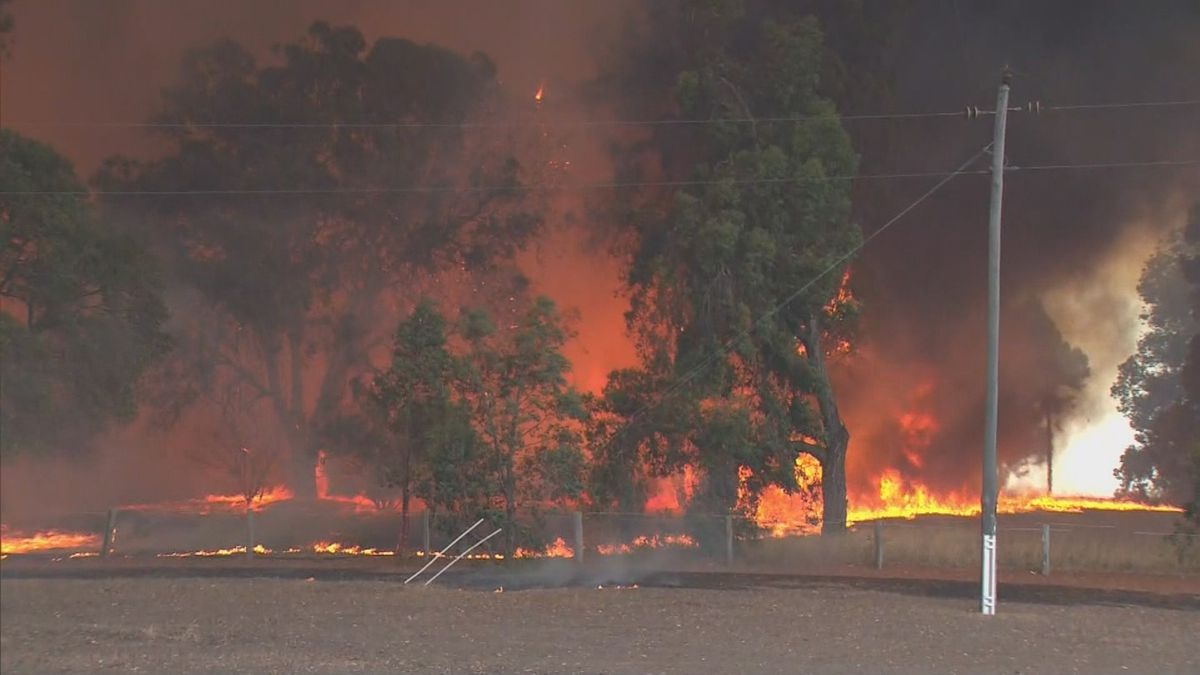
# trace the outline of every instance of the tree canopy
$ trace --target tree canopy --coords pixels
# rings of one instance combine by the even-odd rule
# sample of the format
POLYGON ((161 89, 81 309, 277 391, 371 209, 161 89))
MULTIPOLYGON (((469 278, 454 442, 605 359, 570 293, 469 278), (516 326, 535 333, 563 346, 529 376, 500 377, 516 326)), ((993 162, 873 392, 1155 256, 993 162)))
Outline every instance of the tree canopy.
POLYGON ((538 227, 540 219, 520 209, 520 167, 501 144, 482 142, 455 126, 495 103, 495 66, 483 55, 463 57, 438 47, 388 37, 369 44, 357 29, 317 22, 300 41, 279 47, 280 63, 260 66, 246 49, 228 40, 188 53, 156 116, 171 151, 152 162, 110 159, 97 182, 108 190, 142 192, 141 199, 109 199, 111 211, 143 230, 169 265, 182 302, 191 305, 179 323, 180 357, 170 369, 166 411, 177 414, 223 379, 239 379, 265 406, 293 457, 291 482, 300 495, 312 492, 313 458, 349 396, 349 381, 368 369, 371 349, 385 344, 391 327, 378 320, 408 306, 446 270, 471 274, 512 253, 538 227), (404 124, 434 119, 450 125, 434 130, 404 124))
POLYGON ((93 435, 113 422, 131 420, 137 411, 139 378, 166 354, 172 344, 163 329, 167 314, 161 295, 157 268, 147 251, 131 236, 117 233, 95 214, 69 162, 50 147, 7 130, 0 132, 0 197, 0 357, 0 448, 6 451, 80 450, 93 435))
MULTIPOLYGON (((646 375, 623 374, 608 392, 607 413, 626 408, 630 384, 664 383, 669 394, 689 402, 682 417, 691 423, 657 442, 626 427, 608 442, 628 444, 629 451, 599 453, 602 459, 644 463, 667 470, 689 463, 704 471, 699 503, 710 509, 733 509, 743 488, 752 504, 758 490, 769 484, 795 489, 795 461, 800 451, 814 454, 824 466, 826 528, 837 531, 845 527, 844 457, 849 437, 839 415, 827 371, 831 334, 853 315, 853 306, 836 302, 846 262, 862 236, 849 221, 849 183, 828 178, 855 174, 857 159, 832 103, 818 89, 825 53, 818 21, 784 9, 751 11, 738 2, 686 2, 670 17, 679 23, 673 103, 674 113, 683 118, 717 120, 701 129, 668 130, 628 149, 617 160, 631 172, 644 171, 646 153, 655 155, 664 167, 683 168, 696 183, 665 194, 641 195, 623 204, 635 238, 628 277, 631 296, 630 325, 640 339, 646 375), (756 118, 799 118, 784 125, 756 118), (750 480, 738 486, 744 468, 750 480)), ((600 475, 620 476, 627 468, 600 471, 600 475)))
POLYGON ((1198 454, 1200 450, 1200 393, 1196 386, 1197 344, 1200 333, 1200 271, 1196 268, 1200 255, 1200 204, 1192 209, 1186 230, 1167 241, 1145 266, 1138 289, 1144 304, 1143 320, 1145 329, 1134 355, 1121 365, 1112 393, 1135 432, 1135 443, 1126 450, 1115 474, 1121 482, 1121 492, 1137 497, 1184 503, 1195 498, 1198 454))

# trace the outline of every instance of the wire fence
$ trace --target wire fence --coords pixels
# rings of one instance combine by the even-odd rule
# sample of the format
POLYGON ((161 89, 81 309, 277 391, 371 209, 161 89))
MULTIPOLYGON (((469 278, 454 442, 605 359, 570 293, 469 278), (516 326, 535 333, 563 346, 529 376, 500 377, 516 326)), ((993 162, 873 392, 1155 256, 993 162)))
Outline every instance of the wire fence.
MULTIPOLYGON (((882 569, 913 567, 972 568, 978 565, 980 541, 978 523, 972 519, 933 516, 854 524, 841 536, 815 536, 819 523, 763 524, 736 515, 542 511, 522 510, 511 519, 501 513, 485 516, 482 532, 503 531, 471 552, 470 560, 491 560, 565 558, 587 562, 609 558, 652 559, 661 566, 809 572, 847 566, 882 569)), ((137 508, 60 515, 50 527, 3 531, 4 558, 24 557, 56 560, 100 556, 135 559, 244 557, 257 559, 353 557, 390 557, 405 563, 442 551, 474 519, 419 510, 405 516, 393 510, 302 507, 290 505, 247 512, 225 509, 203 513, 137 508)), ((1126 514, 1112 522, 1089 522, 1056 514, 1024 514, 1000 519, 998 560, 1001 567, 1044 574, 1084 571, 1171 574, 1200 574, 1200 533, 1145 514, 1126 514)), ((452 554, 476 542, 468 538, 452 554)))

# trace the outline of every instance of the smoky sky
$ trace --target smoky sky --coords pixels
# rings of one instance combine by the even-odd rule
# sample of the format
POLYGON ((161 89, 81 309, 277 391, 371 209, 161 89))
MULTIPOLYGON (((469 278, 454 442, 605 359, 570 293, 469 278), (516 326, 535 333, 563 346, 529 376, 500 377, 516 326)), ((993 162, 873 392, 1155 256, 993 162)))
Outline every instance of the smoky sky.
MULTIPOLYGON (((1053 107, 1084 104, 1198 99, 1200 88, 1200 6, 1192 2, 914 2, 897 33, 889 60, 895 67, 895 109, 914 112, 955 110, 970 105, 992 110, 1002 66, 1014 70, 1010 107, 1039 100, 1046 109, 1041 115, 1011 114, 1007 140, 1005 190, 1002 247, 1002 303, 1001 452, 1010 465, 1045 451, 1037 414, 1025 402, 1039 362, 1020 355, 1051 351, 1058 339, 1029 307, 1047 293, 1091 275, 1104 261, 1145 252, 1124 249, 1134 228, 1156 237, 1191 200, 1200 199, 1200 168, 1032 171, 1020 167, 1200 159, 1200 130, 1195 107, 1151 109, 1055 111, 1053 107)), ((863 341, 887 356, 876 367, 893 370, 894 398, 903 400, 918 376, 934 378, 934 393, 915 405, 941 420, 923 469, 912 473, 947 488, 977 485, 978 450, 981 446, 988 203, 988 177, 964 175, 863 251, 859 291, 865 303, 863 341)), ((868 164, 880 171, 950 171, 992 139, 992 120, 938 119, 889 123, 885 153, 859 146, 868 164)), ((866 232, 929 187, 915 180, 872 193, 875 200, 860 211, 866 232)), ((860 375, 848 383, 852 421, 871 419, 880 394, 863 392, 880 384, 860 375), (868 410, 854 403, 866 397, 868 410)), ((863 422, 858 439, 875 453, 895 457, 903 440, 878 425, 863 422)), ((1083 330, 1110 331, 1129 298, 1112 297, 1098 304, 1083 330)), ((983 157, 973 168, 987 168, 991 157, 983 157)))
MULTIPOLYGON (((153 154, 154 141, 136 129, 41 126, 46 122, 136 122, 148 119, 186 49, 230 36, 267 60, 273 45, 296 39, 314 19, 358 25, 369 38, 396 36, 440 44, 462 52, 483 51, 496 61, 501 82, 519 93, 546 81, 551 93, 583 85, 603 70, 626 23, 639 20, 635 2, 528 0, 517 2, 409 0, 255 0, 216 2, 209 0, 16 0, 13 56, 4 66, 0 117, 5 125, 53 144, 88 174, 109 154, 153 154)), ((924 467, 906 466, 911 475, 948 488, 975 485, 980 441, 988 181, 984 175, 957 178, 868 246, 855 267, 855 290, 864 302, 861 364, 838 379, 851 433, 851 477, 866 481, 883 463, 898 462, 904 442, 896 428, 896 415, 917 408, 939 419, 924 467)), ((1015 73, 1011 104, 1039 101, 1046 105, 1200 99, 1200 4, 1190 0, 1128 1, 921 0, 908 3, 891 27, 886 59, 894 79, 886 105, 896 112, 956 111, 967 105, 992 108, 1001 67, 1008 64, 1015 73)), ((1050 350, 1057 339, 1020 307, 1093 272, 1102 261, 1118 256, 1131 228, 1154 230, 1200 193, 1200 174, 1195 166, 1184 169, 1113 169, 1011 172, 1006 178, 1003 253, 1004 340, 1007 354, 1050 350)), ((1193 108, 1017 113, 1010 118, 1007 158, 1012 167, 1200 158, 1200 122, 1193 108)), ((933 119, 847 122, 868 168, 877 173, 938 172, 953 169, 991 140, 991 120, 933 119)), ((616 286, 619 265, 607 260, 595 268, 597 283, 580 283, 579 263, 596 264, 594 253, 565 248, 543 275, 558 275, 590 288, 580 307, 582 334, 605 333, 599 348, 574 355, 593 379, 631 357, 618 302, 606 289, 616 286), (605 306, 603 319, 589 319, 588 303, 605 306)), ((906 179, 859 186, 858 220, 868 233, 929 188, 933 179, 906 179)), ((1024 409, 1002 418, 1002 452, 1011 464, 1034 452, 1035 418, 1024 409)), ((1003 379, 1002 401, 1021 401, 1028 376, 1020 370, 1033 360, 1013 357, 1003 379)), ((576 106, 569 111, 580 118, 605 113, 576 106)), ((592 171, 604 174, 603 160, 591 155, 592 171)), ((1114 320, 1097 311, 1096 322, 1114 320)))

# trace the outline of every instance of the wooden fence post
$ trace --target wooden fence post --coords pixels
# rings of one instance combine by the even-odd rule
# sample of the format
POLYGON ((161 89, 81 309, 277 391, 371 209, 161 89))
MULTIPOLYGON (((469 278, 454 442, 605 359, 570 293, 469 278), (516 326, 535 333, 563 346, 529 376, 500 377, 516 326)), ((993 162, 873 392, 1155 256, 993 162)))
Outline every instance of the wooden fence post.
POLYGON ((1042 576, 1048 576, 1051 571, 1050 540, 1050 524, 1042 524, 1042 549, 1041 570, 1042 576))
POLYGON ((431 548, 431 522, 429 510, 426 508, 422 513, 422 549, 425 555, 428 556, 432 553, 431 548))
POLYGON ((574 513, 574 557, 577 562, 582 563, 584 554, 583 521, 583 513, 578 511, 574 513))
POLYGON ((103 536, 102 547, 100 553, 100 557, 108 557, 113 551, 115 546, 116 532, 117 509, 109 509, 107 514, 106 527, 103 536))
POLYGON ((875 569, 879 570, 883 568, 883 530, 881 521, 877 520, 874 523, 874 559, 875 569))
POLYGON ((726 566, 732 568, 734 563, 734 540, 733 519, 733 515, 725 515, 725 525, 726 543, 725 550, 726 566))
POLYGON ((255 554, 254 550, 255 544, 254 517, 253 518, 254 510, 248 506, 246 512, 246 528, 247 526, 246 555, 248 559, 253 559, 255 554))

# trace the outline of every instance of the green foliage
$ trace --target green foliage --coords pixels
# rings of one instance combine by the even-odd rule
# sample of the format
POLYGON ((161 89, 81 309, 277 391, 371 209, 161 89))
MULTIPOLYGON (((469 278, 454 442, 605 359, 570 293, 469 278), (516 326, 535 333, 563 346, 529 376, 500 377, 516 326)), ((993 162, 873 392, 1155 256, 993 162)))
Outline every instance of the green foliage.
POLYGON ((450 384, 454 364, 447 347, 446 322, 431 300, 425 299, 419 303, 410 316, 401 322, 396 332, 390 368, 374 377, 371 398, 383 418, 389 434, 377 447, 378 455, 374 464, 383 485, 402 487, 406 508, 410 487, 414 481, 424 479, 421 473, 425 453, 439 454, 439 443, 456 438, 443 427, 459 420, 452 406, 450 384))
POLYGON ((143 372, 167 353, 171 342, 161 330, 167 315, 154 262, 132 237, 113 233, 97 220, 69 163, 49 147, 6 130, 0 132, 0 192, 0 225, 0 296, 4 301, 0 324, 0 447, 5 451, 77 450, 110 422, 131 420, 137 409, 137 384, 143 372))
POLYGON ((499 146, 485 142, 452 125, 437 129, 406 127, 403 122, 434 119, 450 123, 467 121, 491 100, 496 67, 483 55, 464 57, 438 47, 387 37, 369 44, 358 29, 317 22, 300 41, 279 47, 279 65, 259 65, 247 49, 227 40, 188 53, 154 120, 172 125, 162 129, 169 152, 152 162, 111 159, 97 180, 105 188, 169 192, 152 198, 110 202, 112 211, 142 230, 168 262, 181 297, 196 300, 179 327, 180 349, 161 396, 172 420, 201 394, 227 379, 236 379, 269 400, 274 425, 287 435, 295 465, 294 486, 303 491, 312 472, 311 458, 322 444, 343 446, 325 432, 347 429, 340 419, 350 382, 369 370, 368 350, 392 328, 386 314, 398 288, 412 294, 445 270, 482 270, 515 252, 541 223, 521 207, 520 166, 499 146), (512 189, 459 192, 448 189, 471 184, 504 185, 512 189), (222 126, 228 122, 279 126, 222 126), (433 190, 406 191, 411 185, 433 190))
POLYGON ((474 467, 484 478, 491 505, 507 533, 508 549, 512 549, 520 535, 516 518, 518 508, 536 509, 575 502, 582 497, 584 467, 582 432, 587 412, 578 393, 567 384, 566 376, 571 366, 561 351, 569 335, 563 318, 552 300, 540 296, 507 327, 497 328, 484 311, 464 310, 460 322, 460 332, 466 344, 459 366, 457 393, 469 413, 480 444, 479 462, 474 467))
POLYGON ((433 511, 456 521, 486 516, 506 531, 509 551, 526 535, 517 519, 518 510, 536 512, 548 507, 575 504, 583 497, 586 460, 582 450, 582 431, 588 412, 580 395, 565 382, 570 367, 561 350, 569 336, 564 320, 551 300, 540 296, 507 326, 498 328, 485 310, 464 308, 454 334, 432 302, 424 299, 397 328, 391 365, 373 379, 365 409, 382 423, 382 434, 367 441, 368 459, 387 484, 409 486, 433 511))
POLYGON ((826 307, 836 295, 845 256, 862 240, 859 229, 849 223, 849 183, 826 178, 855 174, 857 159, 832 102, 821 94, 820 79, 826 55, 817 19, 735 2, 683 2, 677 15, 679 43, 668 61, 678 64, 672 107, 681 118, 717 120, 700 128, 662 131, 649 143, 629 148, 617 164, 636 168, 638 156, 651 147, 664 165, 688 170, 699 185, 683 187, 669 195, 644 195, 617 206, 631 221, 637 241, 628 275, 631 294, 630 326, 639 339, 645 372, 620 374, 598 403, 593 436, 610 439, 595 456, 594 494, 626 502, 642 489, 629 475, 648 467, 652 474, 680 469, 685 463, 703 468, 704 476, 695 506, 708 511, 731 509, 737 498, 739 466, 751 469, 750 498, 768 483, 795 488, 793 466, 798 451, 812 451, 827 461, 844 461, 823 451, 844 452, 845 440, 825 371, 822 341, 844 330, 855 314, 852 307, 826 307), (675 427, 661 416, 638 420, 637 409, 665 407, 693 429, 675 427), (796 442, 799 437, 825 438, 826 449, 796 442), (784 124, 754 120, 793 116, 803 121, 784 124), (609 431, 617 420, 630 426, 618 433, 609 431), (666 398, 651 395, 654 390, 671 392, 666 398), (811 408, 819 399, 823 414, 811 408))
POLYGON ((1126 450, 1115 474, 1121 481, 1121 492, 1145 499, 1155 499, 1176 503, 1186 503, 1197 498, 1196 482, 1200 477, 1200 398, 1190 377, 1196 366, 1196 344, 1200 329, 1200 272, 1196 269, 1200 255, 1200 208, 1193 208, 1186 235, 1168 241, 1146 265, 1138 289, 1145 306, 1143 318, 1147 329, 1139 340, 1137 352, 1120 366, 1118 379, 1111 389, 1120 409, 1129 419, 1135 431, 1135 443, 1126 450))

